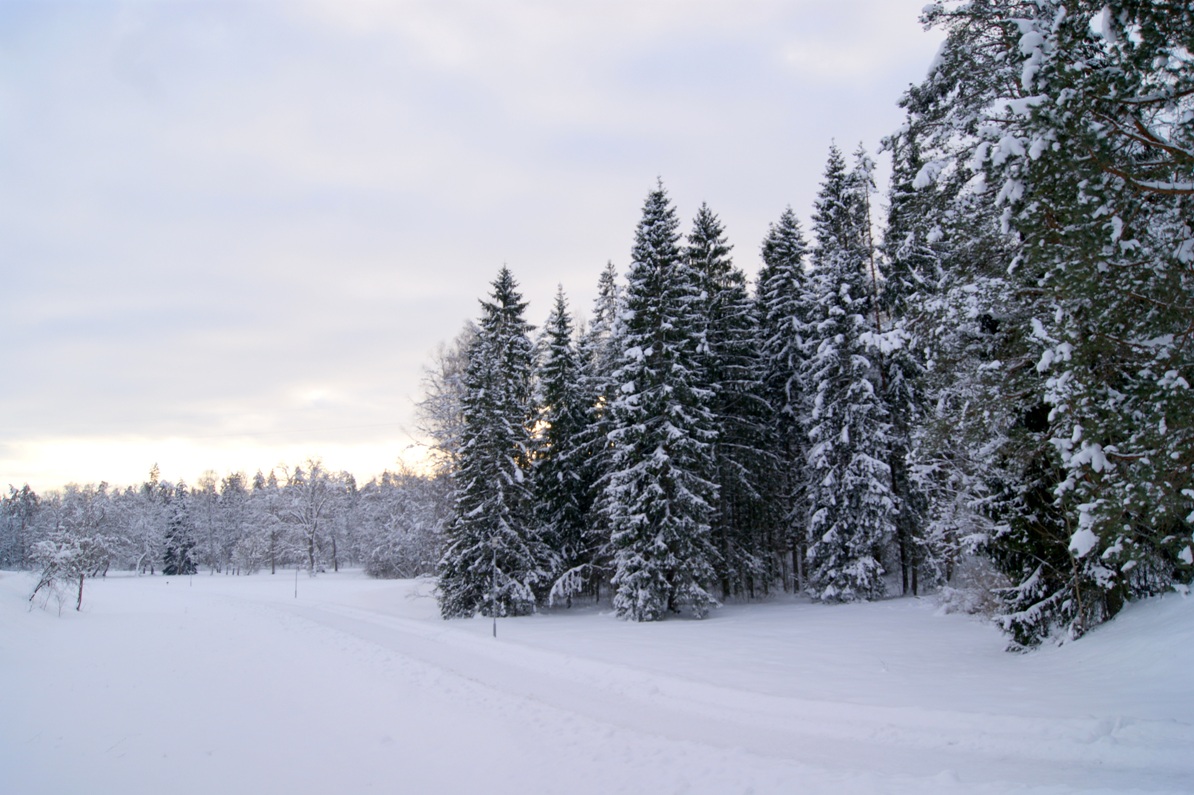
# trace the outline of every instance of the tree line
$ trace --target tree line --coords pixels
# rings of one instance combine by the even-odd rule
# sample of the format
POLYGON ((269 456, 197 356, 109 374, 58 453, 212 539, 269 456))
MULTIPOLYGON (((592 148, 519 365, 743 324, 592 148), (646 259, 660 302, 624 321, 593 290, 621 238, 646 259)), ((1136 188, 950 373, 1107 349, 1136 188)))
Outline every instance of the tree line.
POLYGON ((454 493, 438 571, 442 615, 522 615, 542 605, 608 592, 620 617, 652 621, 678 610, 701 616, 720 599, 797 588, 826 603, 879 598, 891 585, 908 594, 950 583, 960 564, 982 559, 1000 577, 995 611, 1014 648, 1031 647, 1049 636, 1078 637, 1135 598, 1187 587, 1194 572, 1194 408, 1191 336, 1194 331, 1194 12, 1187 3, 975 0, 927 6, 924 21, 945 30, 946 40, 926 79, 903 94, 905 123, 884 141, 894 171, 884 213, 876 207, 871 160, 860 147, 850 162, 831 146, 807 238, 790 208, 773 224, 761 248, 763 266, 752 286, 736 265, 718 217, 702 204, 686 236, 662 183, 646 197, 626 273, 606 267, 588 326, 578 330, 562 290, 537 341, 512 273, 502 268, 477 320, 438 358, 423 406, 454 493))
POLYGON ((78 586, 77 607, 81 604, 84 580, 116 569, 148 574, 189 575, 204 571, 214 574, 243 574, 297 567, 313 573, 348 566, 362 567, 372 576, 409 577, 432 573, 437 559, 438 529, 445 520, 445 486, 442 479, 424 477, 409 471, 386 472, 360 487, 349 472, 330 472, 317 460, 257 473, 250 479, 238 471, 220 478, 209 471, 193 486, 161 479, 156 465, 142 485, 114 489, 107 484, 72 485, 40 496, 27 485, 0 498, 0 568, 32 568, 43 573, 32 597, 67 583, 78 586))

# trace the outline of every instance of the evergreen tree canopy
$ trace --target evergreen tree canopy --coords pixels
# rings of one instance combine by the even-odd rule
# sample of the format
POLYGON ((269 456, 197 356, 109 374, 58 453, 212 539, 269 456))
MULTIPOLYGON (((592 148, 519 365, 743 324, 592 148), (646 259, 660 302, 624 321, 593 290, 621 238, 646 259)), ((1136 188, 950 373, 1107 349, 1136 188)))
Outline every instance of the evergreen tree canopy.
POLYGON ((718 498, 712 522, 712 540, 719 554, 715 567, 725 595, 767 589, 771 569, 767 548, 772 541, 759 488, 765 471, 774 467, 776 460, 766 446, 767 404, 762 393, 762 363, 759 331, 744 272, 733 266, 721 221, 704 203, 695 217, 685 253, 700 285, 703 342, 699 358, 702 369, 701 382, 710 390, 710 409, 716 434, 713 451, 718 498))
POLYGON ((541 538, 533 510, 534 502, 529 478, 533 452, 532 347, 529 335, 532 328, 524 319, 525 305, 509 270, 503 266, 494 282, 490 301, 482 301, 482 314, 464 378, 461 444, 455 473, 455 515, 445 531, 445 546, 439 566, 438 596, 444 617, 468 617, 479 611, 486 615, 519 615, 531 612, 536 604, 536 589, 545 583, 553 567, 553 557, 541 538))
POLYGON ((540 344, 537 385, 540 410, 539 422, 538 454, 534 464, 535 498, 544 532, 544 541, 558 554, 560 570, 553 575, 564 574, 588 563, 592 554, 586 529, 591 496, 587 478, 583 435, 590 420, 581 367, 573 338, 573 326, 562 287, 558 291, 553 309, 547 321, 540 344))
POLYGON ((769 445, 777 459, 764 488, 771 522, 782 528, 780 541, 784 542, 792 553, 792 573, 799 588, 806 544, 808 431, 805 422, 806 391, 800 376, 809 353, 808 344, 817 301, 807 268, 808 246, 800 223, 789 206, 783 211, 778 222, 770 226, 761 249, 763 264, 758 277, 755 301, 763 366, 762 387, 770 412, 769 445))
POLYGON ((1160 592, 1191 575, 1194 441, 1194 356, 1187 342, 1194 313, 1194 130, 1189 122, 1194 112, 1194 12, 1188 3, 1050 1, 1012 5, 987 23, 1002 29, 1005 55, 1019 70, 992 122, 979 130, 981 142, 974 158, 998 192, 1003 222, 1023 240, 1017 268, 1042 297, 1025 330, 1039 354, 1037 391, 1049 408, 1045 432, 1059 476, 1052 498, 1067 520, 1048 540, 1052 548, 1026 575, 1013 597, 1005 622, 1017 641, 1031 643, 1058 625, 1074 637, 1116 613, 1126 598, 1160 592))
POLYGON ((714 551, 708 536, 716 492, 712 448, 716 434, 708 405, 713 396, 701 383, 702 368, 700 354, 705 343, 699 278, 680 251, 677 218, 662 185, 648 195, 635 236, 622 321, 615 342, 619 366, 614 375, 619 388, 611 406, 611 460, 603 495, 603 511, 611 531, 614 605, 619 616, 639 621, 656 620, 687 605, 700 617, 716 602, 706 589, 713 576, 714 551))
POLYGON ((611 572, 610 530, 604 511, 599 510, 605 475, 611 468, 609 434, 612 428, 611 407, 616 396, 617 340, 619 334, 622 296, 618 286, 615 266, 609 261, 598 279, 598 294, 594 302, 592 320, 580 336, 577 352, 581 397, 586 413, 576 444, 577 472, 580 478, 580 497, 584 505, 584 538, 581 545, 583 552, 554 584, 551 597, 569 600, 576 592, 587 591, 599 597, 601 583, 611 572))
POLYGON ((869 313, 873 304, 868 270, 871 255, 859 175, 848 173, 839 150, 832 146, 815 208, 814 227, 818 243, 813 256, 815 288, 820 310, 813 324, 810 355, 802 371, 809 391, 808 412, 810 484, 809 493, 809 593, 823 601, 849 601, 880 597, 884 591, 881 549, 893 536, 896 505, 892 494, 889 463, 890 426, 885 405, 879 393, 879 369, 869 313))

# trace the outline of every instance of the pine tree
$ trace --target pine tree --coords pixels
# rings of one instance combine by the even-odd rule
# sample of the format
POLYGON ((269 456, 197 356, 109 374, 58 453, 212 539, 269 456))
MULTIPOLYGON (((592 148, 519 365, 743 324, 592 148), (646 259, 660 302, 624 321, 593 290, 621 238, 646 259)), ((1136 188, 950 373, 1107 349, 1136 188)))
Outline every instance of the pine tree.
POLYGON ((796 589, 802 588, 803 562, 806 549, 808 431, 805 425, 805 391, 799 376, 808 355, 807 343, 816 305, 805 260, 808 248, 800 223, 790 207, 782 213, 778 223, 771 225, 761 248, 763 265, 758 277, 755 301, 763 364, 762 389, 769 406, 768 447, 778 459, 763 487, 771 514, 767 521, 768 526, 780 527, 772 546, 784 545, 791 556, 791 568, 785 581, 790 579, 796 589))
POLYGON ((619 368, 614 374, 620 387, 611 407, 611 467, 603 494, 603 512, 610 527, 615 611, 620 617, 643 621, 663 619, 668 612, 687 607, 701 617, 716 603, 706 588, 713 578, 716 553, 710 541, 710 522, 716 498, 712 450, 715 434, 708 404, 712 396, 700 383, 704 320, 700 315, 701 301, 699 279, 681 254, 676 213, 661 184, 647 198, 635 237, 622 320, 616 340, 619 368))
POLYGON ((525 615, 534 609, 538 589, 544 585, 555 564, 550 551, 542 541, 535 517, 530 472, 533 451, 532 346, 529 335, 532 328, 524 319, 525 305, 509 270, 503 266, 494 282, 490 301, 482 301, 483 311, 464 377, 461 441, 455 477, 455 515, 445 531, 445 548, 438 567, 440 612, 447 618, 472 616, 478 611, 490 616, 525 615))
POLYGON ((765 448, 767 405, 762 395, 762 369, 759 334, 744 273, 733 266, 721 221, 704 203, 700 205, 684 252, 698 279, 702 302, 700 312, 704 319, 703 344, 700 349, 701 380, 711 393, 709 406, 716 434, 713 451, 718 499, 712 521, 711 539, 719 554, 715 567, 724 597, 739 593, 754 594, 766 590, 774 574, 770 561, 770 547, 760 486, 765 472, 775 467, 776 461, 765 448))
POLYGON ((847 173, 840 151, 831 147, 825 175, 815 206, 814 288, 819 298, 820 311, 813 327, 812 351, 803 371, 811 398, 808 407, 810 486, 809 551, 809 592, 817 599, 834 602, 878 598, 884 591, 881 551, 894 534, 895 499, 891 491, 890 455, 890 423, 879 391, 880 367, 872 343, 872 287, 867 270, 869 263, 868 236, 857 176, 847 173))
POLYGON ((987 521, 985 549, 1014 585, 1005 591, 1002 622, 1017 649, 1033 645, 1059 630, 1071 638, 1115 614, 1126 598, 1152 593, 1189 578, 1189 495, 1188 436, 1170 431, 1173 417, 1189 417, 1188 356, 1176 341, 1188 315, 1189 247, 1190 133, 1179 121, 1191 112, 1190 9, 1180 3, 973 2, 931 7, 926 20, 947 30, 947 41, 928 79, 905 95, 909 129, 927 155, 914 183, 934 197, 949 197, 933 247, 941 256, 942 288, 928 306, 926 326, 944 330, 924 336, 929 354, 926 382, 938 410, 916 442, 926 456, 935 525, 941 527, 942 496, 956 483, 987 521))
POLYGON ((1002 32, 1002 54, 1017 72, 985 128, 975 159, 999 193, 1004 223, 1023 240, 1018 270, 1026 284, 1042 296, 1024 331, 1038 351, 1036 391, 1048 412, 1038 421, 1056 480, 1050 499, 1065 519, 1045 535, 1021 524, 1012 525, 1004 546, 1036 554, 1008 557, 1018 586, 1010 592, 1004 624, 1018 644, 1034 644, 1058 627, 1072 638, 1115 615, 1127 598, 1161 592, 1194 576, 1194 478, 1191 474, 1194 445, 1194 359, 1188 345, 1194 278, 1194 135, 1189 120, 1194 112, 1194 13, 1189 4, 1044 0, 991 11, 969 4, 960 9, 954 24, 983 22, 1002 32))

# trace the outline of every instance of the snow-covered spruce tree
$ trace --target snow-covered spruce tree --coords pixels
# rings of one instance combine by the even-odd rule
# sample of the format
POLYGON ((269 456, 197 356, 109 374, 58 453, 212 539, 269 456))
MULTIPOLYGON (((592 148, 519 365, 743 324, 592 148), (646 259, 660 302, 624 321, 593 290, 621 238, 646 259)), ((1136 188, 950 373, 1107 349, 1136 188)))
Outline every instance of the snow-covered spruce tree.
POLYGON ((770 226, 761 248, 763 264, 758 276, 755 301, 763 363, 762 388, 769 410, 768 447, 778 459, 762 486, 771 515, 765 523, 781 528, 771 548, 785 548, 791 554, 791 569, 782 570, 786 587, 803 588, 803 563, 806 550, 808 430, 805 425, 805 390, 799 376, 808 355, 807 342, 816 305, 806 266, 808 247, 798 219, 790 207, 784 210, 778 222, 770 226))
POLYGON ((905 261, 883 261, 887 273, 881 287, 878 274, 881 251, 872 240, 872 211, 871 196, 875 191, 874 162, 860 145, 856 153, 852 176, 860 203, 859 219, 864 231, 864 243, 869 255, 868 269, 872 288, 873 332, 868 343, 879 364, 879 384, 889 423, 888 463, 891 473, 891 489, 896 505, 894 546, 901 576, 901 594, 919 594, 922 570, 931 584, 935 584, 934 556, 928 547, 924 532, 926 500, 911 470, 910 453, 912 432, 922 415, 923 401, 920 379, 923 369, 912 343, 907 306, 919 274, 905 261))
POLYGON ((536 403, 540 407, 533 474, 535 503, 544 540, 557 555, 558 568, 550 573, 553 583, 564 578, 556 592, 568 604, 579 583, 589 580, 588 568, 593 554, 587 529, 587 517, 592 499, 591 487, 587 480, 583 432, 590 421, 580 362, 575 345, 573 326, 564 292, 561 286, 538 346, 536 403))
POLYGON ((24 484, 20 490, 10 484, 8 496, 0 499, 0 568, 23 569, 31 565, 30 554, 33 542, 32 533, 41 500, 28 484, 24 484))
POLYGON ((721 221, 704 203, 695 216, 684 253, 700 284, 704 343, 700 351, 701 379, 711 394, 709 405, 716 433, 713 450, 718 498, 712 520, 711 539, 719 554, 714 567, 724 595, 765 593, 777 575, 773 552, 774 528, 769 527, 760 485, 766 473, 773 470, 778 462, 767 447, 767 404, 762 393, 762 364, 758 328, 744 272, 733 266, 721 221))
POLYGON ((610 529, 604 513, 598 509, 606 473, 610 470, 611 447, 609 440, 612 418, 610 409, 619 388, 614 375, 617 368, 616 346, 622 302, 615 266, 610 261, 600 274, 592 318, 587 327, 581 331, 577 346, 577 361, 580 382, 581 400, 585 408, 584 424, 575 443, 584 502, 584 562, 565 571, 553 586, 551 599, 567 601, 579 593, 587 593, 599 600, 601 586, 611 575, 610 529))
POLYGON ((175 486, 166 505, 166 526, 162 572, 168 576, 196 574, 198 568, 195 552, 197 545, 195 535, 194 521, 191 512, 190 488, 181 480, 175 486))
POLYGON ((607 262, 598 279, 598 293, 593 305, 593 315, 587 327, 582 333, 579 348, 581 357, 592 362, 585 372, 584 381, 598 385, 589 389, 601 399, 609 397, 604 390, 612 378, 612 374, 616 367, 614 344, 615 328, 621 312, 623 296, 618 284, 618 275, 614 262, 607 262))
POLYGON ((913 433, 922 423, 927 406, 924 384, 923 346, 917 336, 917 315, 940 281, 938 259, 931 243, 936 236, 928 226, 934 223, 925 194, 914 189, 915 179, 923 164, 916 138, 905 129, 887 138, 883 144, 892 154, 893 170, 884 243, 884 283, 880 294, 879 331, 887 342, 882 362, 882 386, 891 424, 891 451, 892 491, 897 500, 896 537, 903 594, 918 594, 922 584, 937 585, 945 572, 937 564, 942 556, 933 548, 927 532, 927 496, 916 474, 912 457, 913 433))
POLYGON ((445 546, 438 568, 438 596, 442 615, 446 618, 473 616, 479 611, 488 616, 524 615, 534 611, 537 593, 555 566, 553 555, 542 541, 534 513, 530 474, 533 449, 532 424, 535 418, 532 396, 533 347, 528 334, 533 329, 524 319, 525 304, 510 271, 503 266, 494 282, 490 301, 482 301, 482 313, 463 380, 462 424, 456 470, 454 515, 445 530, 445 546))
POLYGON ((837 146, 830 149, 825 175, 815 205, 814 226, 817 242, 813 255, 814 286, 820 309, 811 329, 810 356, 801 372, 810 397, 807 406, 810 447, 809 452, 808 591, 814 598, 831 603, 879 598, 884 592, 882 550, 893 538, 896 507, 891 488, 890 455, 890 424, 879 387, 880 372, 871 313, 873 308, 869 240, 857 176, 848 172, 837 146))
POLYGON ((636 232, 622 318, 616 338, 619 367, 615 374, 620 387, 611 407, 611 462, 602 497, 602 510, 611 530, 614 606, 619 617, 640 621, 658 620, 687 606, 699 618, 716 602, 706 589, 713 578, 716 553, 710 541, 710 523, 716 498, 712 450, 715 434, 708 403, 712 396, 699 381, 702 372, 698 354, 703 343, 699 279, 680 252, 677 216, 661 184, 647 196, 636 232))
MULTIPOLYGON (((1194 391, 1194 357, 1189 342, 1194 306, 1194 69, 1194 11, 1189 4, 1042 0, 1006 5, 992 22, 1003 31, 1004 55, 1017 71, 1017 80, 1006 87, 1000 114, 979 133, 984 139, 976 158, 1000 193, 1004 222, 1024 240, 1018 268, 1043 297, 1031 320, 1031 335, 1040 349, 1038 389, 1050 409, 1040 424, 1054 451, 1051 462, 1061 473, 1053 497, 1065 523, 1045 537, 1014 525, 1005 543, 1037 552, 1019 558, 1003 624, 1019 645, 1034 644, 1058 628, 1072 638, 1115 615, 1125 600, 1188 583, 1194 570, 1194 391)), ((966 4, 956 12, 967 23, 981 10, 966 4)))
POLYGON ((922 576, 948 582, 969 551, 982 550, 1006 573, 1047 552, 1046 547, 1008 543, 1011 538, 1045 538, 1065 524, 1051 496, 1059 475, 1050 463, 1043 418, 1048 414, 1032 374, 1036 355, 1026 332, 1042 297, 1026 270, 1013 267, 1020 242, 1014 230, 1001 227, 993 191, 975 161, 984 147, 980 132, 1003 110, 1005 88, 1017 82, 1018 72, 1006 56, 1007 32, 998 22, 1004 11, 999 3, 974 4, 975 16, 955 15, 941 4, 928 8, 926 20, 946 28, 947 38, 925 80, 907 91, 900 103, 907 113, 905 125, 887 142, 894 156, 891 227, 886 236, 894 291, 907 291, 908 298, 892 297, 893 313, 905 312, 907 330, 925 367, 919 383, 926 410, 911 430, 910 473, 926 499, 924 543, 913 549, 926 557, 916 561, 922 576))

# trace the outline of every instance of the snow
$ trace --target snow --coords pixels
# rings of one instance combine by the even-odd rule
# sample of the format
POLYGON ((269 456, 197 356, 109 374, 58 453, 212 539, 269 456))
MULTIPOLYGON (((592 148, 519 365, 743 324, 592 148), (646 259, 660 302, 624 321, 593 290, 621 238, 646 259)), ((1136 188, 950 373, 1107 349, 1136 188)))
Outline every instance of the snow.
POLYGON ((1112 46, 1118 42, 1118 37, 1113 22, 1113 13, 1110 6, 1104 6, 1099 16, 1101 34, 1112 46))
POLYGON ((987 622, 939 611, 932 599, 898 599, 828 607, 784 596, 763 603, 726 605, 702 621, 675 619, 649 625, 618 621, 603 608, 583 607, 500 621, 496 641, 488 619, 442 621, 428 581, 376 581, 353 572, 310 577, 287 575, 163 577, 113 576, 86 584, 83 612, 26 607, 33 576, 0 572, 0 789, 18 795, 70 793, 426 793, 956 793, 1190 792, 1194 783, 1194 691, 1187 672, 1194 647, 1194 600, 1175 595, 1128 606, 1117 619, 1075 642, 1025 655, 1006 654, 1003 637, 987 622))
MULTIPOLYGON (((1068 549, 1076 558, 1083 558, 1093 549, 1098 545, 1098 536, 1087 526, 1082 526, 1071 537, 1068 549)), ((1083 515, 1088 516, 1090 510, 1095 506, 1090 506, 1084 505, 1083 515)))

